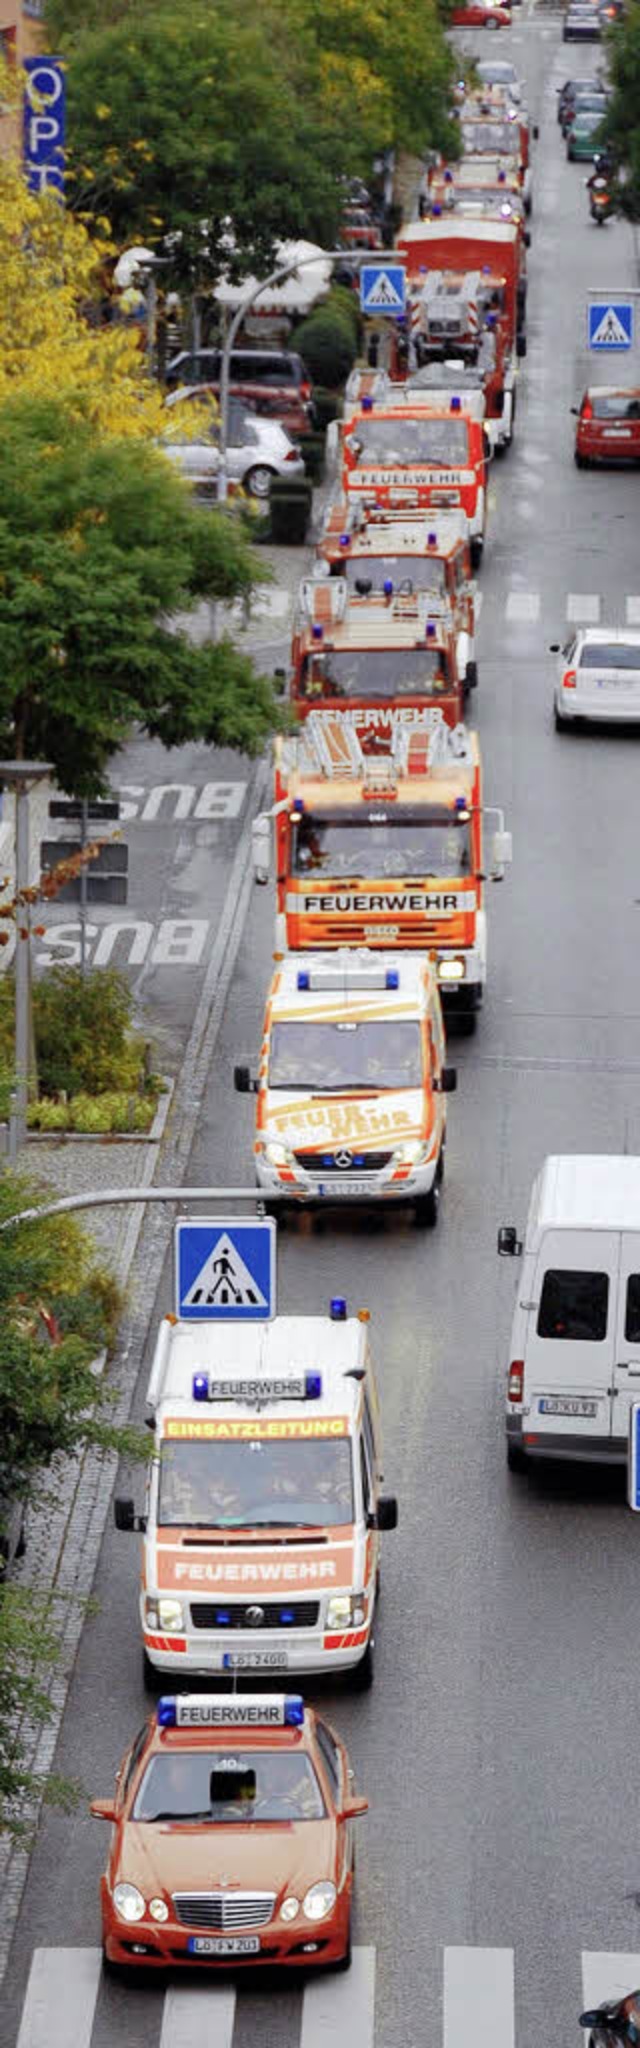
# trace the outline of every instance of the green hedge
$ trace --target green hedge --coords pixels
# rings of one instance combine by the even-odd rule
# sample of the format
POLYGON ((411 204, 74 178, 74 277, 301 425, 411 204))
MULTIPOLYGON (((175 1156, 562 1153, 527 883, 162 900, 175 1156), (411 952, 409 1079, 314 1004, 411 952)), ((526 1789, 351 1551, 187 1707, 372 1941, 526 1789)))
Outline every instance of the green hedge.
MULTIPOLYGON (((37 1085, 43 1098, 100 1096, 110 1092, 122 1099, 137 1093, 147 1082, 144 1041, 132 1030, 133 998, 124 977, 115 969, 93 969, 83 978, 79 968, 56 967, 34 982, 32 1003, 37 1085)), ((14 982, 12 974, 0 978, 0 1073, 14 1066, 14 982)))
POLYGON ((333 286, 325 300, 294 330, 290 345, 301 355, 313 382, 334 390, 344 383, 356 360, 359 348, 361 325, 356 295, 344 287, 333 286))

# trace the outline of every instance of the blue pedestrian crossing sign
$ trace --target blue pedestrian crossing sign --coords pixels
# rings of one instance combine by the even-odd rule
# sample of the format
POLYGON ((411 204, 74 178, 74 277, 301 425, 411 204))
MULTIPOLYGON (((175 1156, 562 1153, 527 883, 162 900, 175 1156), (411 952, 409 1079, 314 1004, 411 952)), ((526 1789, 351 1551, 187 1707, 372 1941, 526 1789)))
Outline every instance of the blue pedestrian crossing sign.
POLYGON ((398 318, 406 312, 406 280, 404 266, 392 264, 362 265, 360 273, 360 306, 363 313, 369 315, 385 315, 398 318))
POLYGON ((633 1402, 630 1407, 629 1420, 628 1469, 628 1503, 633 1511, 640 1512, 640 1402, 633 1402))
POLYGON ((175 1284, 175 1313, 181 1321, 264 1321, 274 1318, 276 1306, 276 1225, 273 1219, 216 1219, 181 1219, 176 1222, 174 1232, 175 1284))
POLYGON ((597 352, 629 351, 633 346, 634 324, 634 305, 631 299, 610 301, 591 301, 588 306, 588 345, 591 350, 597 352))

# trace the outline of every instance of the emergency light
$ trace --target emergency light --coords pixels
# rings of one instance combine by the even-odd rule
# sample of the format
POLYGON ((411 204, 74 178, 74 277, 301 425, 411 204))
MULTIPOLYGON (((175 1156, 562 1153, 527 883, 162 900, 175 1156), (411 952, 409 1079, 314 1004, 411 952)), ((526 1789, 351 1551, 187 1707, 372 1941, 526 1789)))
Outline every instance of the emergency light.
POLYGON ((371 395, 364 395, 361 402, 363 412, 371 412, 373 409, 373 399, 371 395))
POLYGON ((426 631, 426 639, 434 638, 436 633, 436 627, 434 622, 430 620, 427 622, 426 631))
POLYGON ((304 810, 304 800, 300 796, 293 799, 293 812, 299 816, 303 814, 304 810))
POLYGON ((332 1297, 330 1304, 330 1319, 336 1321, 343 1321, 347 1319, 347 1305, 345 1297, 332 1297))
POLYGON ((386 578, 383 584, 383 591, 385 596, 390 597, 393 595, 394 585, 392 579, 386 578))
POLYGON ((430 531, 427 535, 427 542, 428 546, 435 546, 437 543, 437 535, 435 531, 430 531))
POLYGON ((396 968, 386 970, 386 987, 390 990, 397 990, 399 987, 399 970, 396 968))
POLYGON ((453 395, 451 399, 450 404, 450 408, 451 412, 459 412, 461 408, 461 397, 453 395))
POLYGON ((297 987, 299 992, 309 992, 310 986, 310 979, 309 970, 299 970, 297 974, 297 987))
POLYGON ((342 534, 339 538, 339 546, 342 548, 346 548, 350 546, 350 534, 342 534))
POLYGON ((158 1726, 164 1728, 222 1728, 264 1726, 284 1726, 301 1727, 304 1723, 304 1701, 300 1695, 239 1695, 226 1696, 206 1694, 185 1694, 176 1696, 162 1696, 158 1702, 157 1715, 158 1726))
POLYGON ((312 626, 312 638, 317 641, 321 641, 324 636, 324 630, 321 624, 315 623, 312 626))

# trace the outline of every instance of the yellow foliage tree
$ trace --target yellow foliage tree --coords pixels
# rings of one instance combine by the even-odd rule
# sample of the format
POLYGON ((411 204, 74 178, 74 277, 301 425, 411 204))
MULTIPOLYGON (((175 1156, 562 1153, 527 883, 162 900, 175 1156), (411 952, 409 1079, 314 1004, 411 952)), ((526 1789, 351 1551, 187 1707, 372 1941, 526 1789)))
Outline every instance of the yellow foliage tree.
MULTIPOLYGON (((0 405, 19 395, 58 399, 75 415, 91 422, 101 436, 150 440, 167 430, 161 395, 147 372, 138 330, 121 326, 92 326, 88 313, 104 294, 104 270, 115 253, 109 239, 108 222, 92 223, 91 237, 81 219, 74 217, 54 195, 29 192, 18 155, 0 156, 0 405)), ((5 75, 0 76, 0 94, 5 97, 5 75)))

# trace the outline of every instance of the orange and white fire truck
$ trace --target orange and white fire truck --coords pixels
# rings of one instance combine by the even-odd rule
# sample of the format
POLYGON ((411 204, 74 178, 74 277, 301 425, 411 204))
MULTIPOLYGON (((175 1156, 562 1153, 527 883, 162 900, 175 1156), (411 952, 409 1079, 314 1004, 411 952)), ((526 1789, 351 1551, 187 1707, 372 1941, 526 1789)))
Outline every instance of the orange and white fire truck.
MULTIPOLYGON (((440 712, 398 707, 338 714, 312 712, 295 738, 281 737, 275 742, 275 801, 272 811, 255 819, 252 830, 255 880, 266 883, 270 876, 272 832, 275 826, 277 906, 276 943, 281 952, 362 946, 434 952, 443 1000, 472 1021, 483 997, 487 955, 483 826, 489 813, 483 803, 480 754, 476 735, 463 726, 451 731, 440 712), (376 752, 368 752, 372 737, 377 743, 376 752)), ((501 810, 495 810, 490 879, 501 880, 512 849, 501 810)))
POLYGON ((271 1206, 380 1203, 410 1205, 419 1224, 433 1227, 438 1219, 446 1134, 445 1094, 455 1087, 456 1072, 445 1066, 445 1043, 440 998, 435 967, 423 954, 377 953, 365 950, 291 955, 277 963, 267 1001, 258 1077, 252 1078, 247 1066, 235 1068, 235 1087, 256 1094, 256 1177, 271 1206))
POLYGON ((526 246, 530 244, 530 233, 526 225, 524 204, 518 171, 510 158, 483 155, 464 158, 454 165, 436 167, 430 171, 420 203, 421 217, 437 218, 453 210, 458 217, 495 219, 515 222, 519 227, 526 246))
POLYGON ((468 519, 472 564, 477 567, 483 555, 486 523, 487 465, 491 450, 483 421, 485 406, 483 391, 410 392, 406 386, 391 383, 383 373, 376 373, 381 396, 374 396, 373 389, 363 391, 361 396, 346 400, 340 436, 341 490, 347 497, 372 505, 462 510, 468 519))
POLYGON ((454 626, 474 643, 480 603, 471 569, 468 526, 465 514, 450 512, 436 515, 405 512, 400 508, 367 508, 340 498, 330 506, 318 547, 318 562, 326 566, 331 575, 344 577, 350 592, 362 596, 387 591, 391 582, 394 592, 426 592, 448 601, 454 626))
MULTIPOLYGON (((515 220, 459 217, 454 210, 435 218, 414 221, 402 230, 398 240, 398 249, 405 259, 409 308, 422 291, 427 277, 433 271, 456 273, 461 277, 473 272, 482 278, 481 312, 483 325, 489 314, 494 315, 496 331, 502 331, 505 359, 526 354, 526 251, 521 228, 515 220)), ((456 338, 451 334, 451 352, 456 338)))
POLYGON ((530 156, 531 132, 527 114, 523 109, 514 106, 505 88, 496 85, 484 88, 481 93, 468 95, 460 108, 459 121, 464 158, 497 155, 510 159, 516 169, 526 212, 530 214, 532 203, 532 178, 530 156))
POLYGON ((360 596, 350 592, 345 578, 328 577, 304 581, 300 588, 292 642, 290 690, 292 704, 301 719, 316 707, 335 709, 391 706, 398 702, 411 707, 439 707, 448 724, 455 727, 461 719, 467 694, 477 681, 474 641, 466 630, 455 626, 447 598, 399 587, 390 577, 382 590, 360 596))

